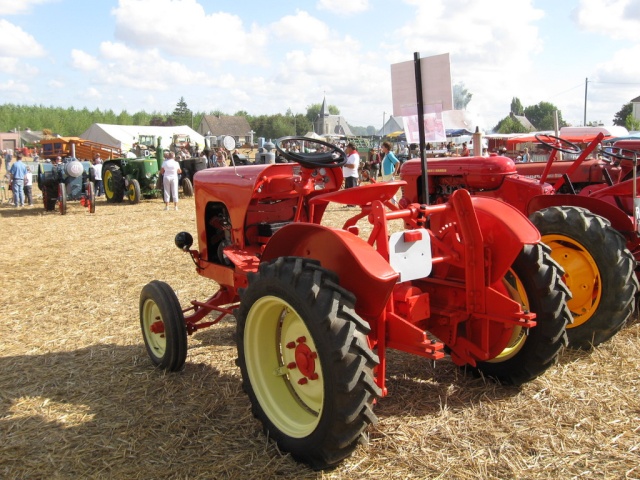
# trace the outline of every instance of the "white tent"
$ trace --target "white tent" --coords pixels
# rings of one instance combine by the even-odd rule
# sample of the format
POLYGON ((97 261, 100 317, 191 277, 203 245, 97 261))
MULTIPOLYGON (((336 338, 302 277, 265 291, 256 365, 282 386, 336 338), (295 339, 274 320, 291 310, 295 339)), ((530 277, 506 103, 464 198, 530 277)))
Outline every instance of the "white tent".
POLYGON ((315 133, 316 132, 309 131, 303 136, 305 137, 315 139, 323 139, 325 138, 321 136, 315 133))
POLYGON ((164 148, 169 148, 174 134, 189 135, 192 145, 198 145, 200 150, 203 150, 205 146, 204 137, 197 132, 186 125, 176 126, 143 126, 121 125, 94 123, 84 132, 80 136, 81 138, 95 142, 112 146, 127 151, 132 148, 133 144, 139 141, 139 135, 155 136, 156 138, 161 137, 161 146, 164 148))

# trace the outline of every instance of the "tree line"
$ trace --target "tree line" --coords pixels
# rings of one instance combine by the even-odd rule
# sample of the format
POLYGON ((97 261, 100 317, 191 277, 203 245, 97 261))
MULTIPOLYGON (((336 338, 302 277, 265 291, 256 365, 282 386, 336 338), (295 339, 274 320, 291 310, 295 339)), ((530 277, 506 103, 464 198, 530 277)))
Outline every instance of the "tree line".
MULTIPOLYGON (((187 125, 196 130, 204 115, 222 115, 245 116, 257 137, 276 138, 292 135, 302 135, 314 130, 314 123, 321 108, 321 104, 313 104, 307 107, 306 113, 293 113, 289 108, 284 114, 264 115, 252 115, 245 111, 240 111, 230 114, 218 110, 194 112, 189 107, 182 96, 171 114, 154 111, 150 113, 142 111, 131 114, 125 110, 117 113, 112 110, 66 108, 40 105, 26 105, 4 104, 0 105, 0 131, 13 131, 29 129, 35 131, 45 130, 63 136, 79 136, 94 123, 126 125, 156 125, 160 126, 187 125)), ((362 136, 375 134, 376 128, 372 126, 360 127, 350 125, 353 134, 362 136)), ((339 108, 329 104, 328 109, 332 115, 339 115, 339 108)))

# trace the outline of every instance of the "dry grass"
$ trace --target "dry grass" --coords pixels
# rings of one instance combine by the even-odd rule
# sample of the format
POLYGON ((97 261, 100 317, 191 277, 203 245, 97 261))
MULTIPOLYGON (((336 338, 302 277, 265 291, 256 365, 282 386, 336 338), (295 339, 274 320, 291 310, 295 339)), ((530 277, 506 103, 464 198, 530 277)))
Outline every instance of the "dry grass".
MULTIPOLYGON (((447 360, 439 362, 434 370, 426 360, 398 353, 391 355, 389 370, 390 394, 375 406, 381 422, 370 430, 371 442, 333 471, 315 473, 280 452, 265 438, 241 389, 234 340, 235 324, 231 318, 190 338, 187 366, 180 374, 165 374, 152 368, 144 349, 138 318, 138 298, 143 285, 155 278, 169 282, 183 302, 211 295, 216 285, 196 274, 189 258, 173 247, 173 236, 180 230, 196 231, 193 200, 182 200, 180 212, 163 212, 161 201, 146 201, 139 205, 98 203, 96 214, 91 216, 76 202, 71 202, 69 214, 44 213, 40 202, 35 209, 0 207, 4 244, 0 252, 3 292, 0 313, 0 478, 116 478, 139 479, 178 478, 402 478, 490 479, 519 478, 640 478, 640 326, 632 325, 592 353, 565 352, 557 366, 521 389, 507 388, 465 376, 447 360)), ((345 213, 336 207, 329 215, 337 217, 345 213)))

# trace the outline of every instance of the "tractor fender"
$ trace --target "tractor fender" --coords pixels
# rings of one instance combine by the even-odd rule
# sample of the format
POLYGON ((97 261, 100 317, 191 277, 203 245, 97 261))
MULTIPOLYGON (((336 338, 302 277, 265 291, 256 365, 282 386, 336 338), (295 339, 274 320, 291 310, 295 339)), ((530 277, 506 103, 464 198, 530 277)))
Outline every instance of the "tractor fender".
POLYGON ((483 238, 484 246, 489 249, 491 257, 490 283, 494 283, 503 278, 526 244, 538 244, 541 239, 540 233, 530 220, 521 212, 513 206, 495 199, 483 197, 471 197, 472 202, 483 238))
POLYGON ((266 246, 260 261, 266 261, 285 256, 293 256, 314 259, 320 262, 321 266, 336 273, 341 286, 354 294, 356 299, 355 309, 362 316, 377 316, 383 309, 398 279, 399 275, 381 255, 368 243, 356 235, 345 230, 329 228, 321 225, 304 223, 292 223, 277 230, 266 246))
POLYGON ((543 195, 532 198, 527 207, 527 212, 530 214, 545 208, 556 206, 562 207, 566 206, 581 207, 586 209, 593 213, 602 217, 609 221, 614 229, 620 232, 630 232, 634 231, 632 218, 622 210, 616 206, 606 201, 597 198, 580 195, 561 194, 555 195, 543 195))

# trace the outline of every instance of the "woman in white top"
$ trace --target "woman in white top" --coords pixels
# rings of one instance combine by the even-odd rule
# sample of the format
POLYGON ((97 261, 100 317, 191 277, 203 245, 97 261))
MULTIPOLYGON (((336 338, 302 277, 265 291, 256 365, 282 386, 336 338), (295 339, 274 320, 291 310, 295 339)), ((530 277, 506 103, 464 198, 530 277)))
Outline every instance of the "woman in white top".
POLYGON ((163 189, 165 206, 165 210, 169 210, 169 203, 172 196, 173 199, 175 210, 178 210, 178 175, 182 173, 179 163, 175 159, 175 152, 169 152, 166 159, 164 161, 160 172, 163 176, 163 189))

